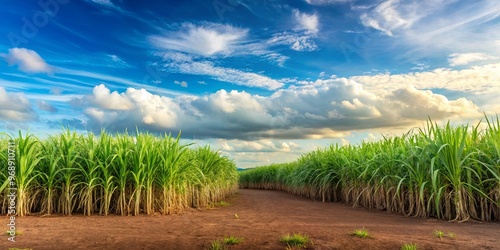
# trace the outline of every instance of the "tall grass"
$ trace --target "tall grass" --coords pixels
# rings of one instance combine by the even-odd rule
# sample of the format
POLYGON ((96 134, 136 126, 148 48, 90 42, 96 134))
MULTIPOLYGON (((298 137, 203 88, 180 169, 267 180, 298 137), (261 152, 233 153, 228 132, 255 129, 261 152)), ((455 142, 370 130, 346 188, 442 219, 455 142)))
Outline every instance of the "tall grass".
POLYGON ((333 145, 325 149, 319 149, 301 156, 296 162, 270 165, 240 172, 240 188, 276 189, 322 201, 337 201, 358 206, 418 217, 435 217, 451 221, 465 221, 471 219, 485 221, 500 221, 500 121, 498 117, 472 126, 468 125, 453 126, 449 123, 439 126, 429 120, 425 129, 414 129, 401 136, 383 139, 377 142, 364 142, 359 145, 350 145, 342 147, 333 145), (480 129, 481 125, 486 125, 486 129, 480 129))
POLYGON ((91 133, 80 134, 65 129, 61 134, 51 136, 47 139, 41 140, 30 134, 20 134, 16 137, 3 134, 0 139, 0 200, 4 206, 0 212, 4 214, 7 200, 7 146, 10 139, 15 140, 16 150, 16 183, 18 190, 17 210, 19 216, 31 214, 48 214, 59 213, 67 216, 75 213, 107 215, 113 213, 124 215, 152 214, 157 212, 165 214, 178 213, 190 207, 201 207, 208 206, 223 199, 238 188, 238 175, 234 163, 208 147, 194 147, 190 144, 182 144, 179 137, 175 138, 168 135, 157 136, 149 133, 138 132, 133 135, 127 133, 112 135, 103 131, 97 136, 91 133))

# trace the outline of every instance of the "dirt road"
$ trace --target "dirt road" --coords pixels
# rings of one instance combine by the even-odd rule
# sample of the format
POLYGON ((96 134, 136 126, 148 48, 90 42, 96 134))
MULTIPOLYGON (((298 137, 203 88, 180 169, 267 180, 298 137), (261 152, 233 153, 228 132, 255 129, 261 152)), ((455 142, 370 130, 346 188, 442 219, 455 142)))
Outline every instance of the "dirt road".
MULTIPOLYGON (((500 223, 451 223, 428 219, 409 218, 399 215, 393 215, 382 212, 350 207, 342 204, 317 202, 278 191, 248 190, 244 189, 227 201, 231 205, 208 210, 199 210, 193 209, 183 214, 166 216, 158 215, 142 216, 91 216, 75 215, 66 217, 58 216, 33 216, 17 218, 16 223, 22 234, 16 237, 16 243, 9 242, 6 235, 0 242, 0 249, 12 247, 40 250, 115 249, 187 249, 191 250, 207 249, 212 241, 228 235, 233 235, 244 238, 243 242, 228 249, 286 249, 279 241, 282 234, 297 232, 309 235, 313 242, 308 249, 400 249, 404 243, 416 243, 420 249, 500 249, 500 223), (360 228, 367 229, 372 238, 364 239, 354 237, 349 233, 360 228), (454 233, 455 237, 435 238, 434 230, 454 233)), ((6 216, 2 224, 8 224, 6 216)))

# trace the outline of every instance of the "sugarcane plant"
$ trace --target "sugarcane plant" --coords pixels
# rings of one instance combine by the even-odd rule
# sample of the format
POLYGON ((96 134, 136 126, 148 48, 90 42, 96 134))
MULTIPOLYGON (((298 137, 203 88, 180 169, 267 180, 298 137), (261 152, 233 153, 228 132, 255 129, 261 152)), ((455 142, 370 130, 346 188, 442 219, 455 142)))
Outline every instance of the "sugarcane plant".
POLYGON ((16 215, 41 214, 48 215, 56 213, 70 215, 75 212, 87 215, 97 214, 106 215, 113 213, 124 215, 152 214, 158 212, 165 214, 179 213, 190 207, 207 207, 224 199, 237 190, 239 177, 234 163, 211 148, 182 143, 179 134, 176 138, 167 134, 161 135, 138 131, 132 134, 126 133, 111 134, 103 130, 98 135, 91 132, 83 133, 65 129, 59 134, 49 136, 45 139, 39 139, 32 134, 19 132, 18 137, 2 133, 0 137, 0 200, 3 204, 1 213, 6 215, 9 200, 7 187, 9 183, 7 172, 7 146, 10 140, 14 141, 16 156, 15 182, 17 190, 16 215))
POLYGON ((239 186, 243 188, 276 189, 322 201, 337 201, 358 206, 418 217, 436 217, 444 220, 461 222, 469 220, 496 221, 500 220, 500 118, 493 119, 485 116, 486 125, 483 120, 473 126, 468 124, 452 126, 450 122, 441 126, 429 119, 426 126, 420 129, 415 128, 400 136, 383 136, 382 140, 375 142, 363 142, 358 145, 341 146, 336 145, 306 153, 294 162, 259 167, 241 172, 239 186))

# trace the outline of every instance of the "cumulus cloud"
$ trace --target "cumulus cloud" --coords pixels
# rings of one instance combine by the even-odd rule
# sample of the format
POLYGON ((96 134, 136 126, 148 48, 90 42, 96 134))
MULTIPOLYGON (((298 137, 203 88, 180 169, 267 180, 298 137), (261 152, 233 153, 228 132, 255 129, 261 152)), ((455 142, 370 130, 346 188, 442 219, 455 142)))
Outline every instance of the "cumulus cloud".
POLYGON ((479 95, 489 93, 500 93, 500 64, 487 64, 489 65, 476 66, 469 68, 460 70, 456 70, 441 68, 430 71, 419 72, 406 74, 379 74, 371 76, 359 76, 351 77, 351 79, 360 83, 371 92, 383 94, 394 90, 395 86, 398 88, 405 88, 409 86, 413 86, 418 89, 445 89, 451 91, 458 91, 475 95, 479 95))
POLYGON ((93 94, 89 100, 101 108, 109 110, 130 110, 133 106, 131 102, 128 97, 115 91, 111 93, 109 89, 104 86, 106 85, 102 84, 93 88, 93 94))
POLYGON ((90 128, 97 129, 103 127, 113 130, 122 131, 126 129, 133 130, 136 126, 148 128, 153 130, 174 128, 176 126, 177 112, 177 106, 173 102, 171 98, 154 95, 143 89, 138 90, 133 88, 128 88, 125 93, 112 92, 102 84, 94 87, 92 95, 85 96, 80 103, 84 103, 88 107, 84 107, 84 113, 89 119, 88 124, 90 128))
POLYGON ((37 103, 38 108, 41 110, 47 111, 50 112, 57 112, 57 109, 49 103, 44 100, 39 100, 37 103))
POLYGON ((162 132, 177 132, 182 129, 183 134, 188 137, 205 138, 216 138, 246 140, 265 140, 254 143, 229 144, 227 150, 240 151, 246 148, 263 151, 264 144, 271 150, 285 150, 291 146, 288 142, 271 145, 265 138, 284 139, 302 139, 345 138, 353 130, 379 129, 414 125, 431 117, 437 119, 456 117, 468 117, 480 115, 478 106, 470 100, 463 98, 451 100, 442 95, 410 87, 395 88, 387 93, 377 93, 366 89, 357 81, 346 79, 315 80, 309 84, 280 89, 270 96, 253 95, 243 91, 229 91, 221 90, 214 93, 201 96, 179 96, 172 98, 151 94, 147 90, 130 88, 124 93, 112 92, 103 85, 96 86, 92 95, 86 96, 87 102, 85 113, 89 119, 88 124, 96 130, 104 126, 109 130, 132 130, 136 127, 162 132), (96 101, 101 95, 116 103, 127 99, 128 109, 112 109, 106 104, 96 101), (114 94, 115 98, 109 97, 114 94))
POLYGON ((228 156, 236 162, 237 162, 238 167, 243 168, 247 168, 266 165, 279 163, 283 163, 295 161, 301 154, 308 151, 304 151, 290 152, 233 152, 222 152, 228 156))
POLYGON ((412 119, 422 119, 422 115, 425 114, 434 119, 441 119, 453 116, 468 117, 481 116, 479 109, 473 102, 464 98, 459 98, 455 100, 448 100, 444 95, 435 94, 428 90, 425 91, 419 90, 413 87, 406 87, 408 88, 399 89, 392 92, 387 99, 395 101, 394 105, 399 109, 399 116, 412 119))
POLYGON ((24 48, 14 48, 10 49, 8 54, 1 54, 2 58, 3 56, 10 66, 17 65, 20 70, 27 73, 48 73, 52 72, 52 67, 48 65, 44 59, 35 51, 24 48))
POLYGON ((8 92, 2 87, 0 87, 0 121, 24 122, 36 120, 38 117, 36 113, 32 108, 31 104, 23 93, 16 93, 8 92))
POLYGON ((318 27, 319 23, 318 21, 318 17, 316 13, 311 15, 304 13, 299 12, 301 11, 295 11, 294 13, 295 19, 299 25, 298 28, 302 30, 306 30, 308 33, 312 33, 314 34, 318 32, 318 27))
POLYGON ((229 152, 288 152, 298 150, 300 149, 300 146, 296 143, 292 141, 274 140, 266 139, 262 139, 250 141, 238 140, 234 140, 218 139, 216 144, 221 147, 224 151, 229 152))
POLYGON ((473 62, 489 60, 496 59, 496 57, 482 53, 454 53, 449 55, 448 61, 450 65, 451 66, 455 66, 466 65, 473 62))
POLYGON ((210 106, 214 107, 219 110, 223 111, 225 113, 233 113, 238 109, 242 109, 258 111, 263 111, 262 107, 259 103, 256 98, 253 97, 249 94, 245 92, 239 92, 234 90, 228 93, 228 92, 224 90, 220 90, 213 94, 209 95, 206 100, 210 106))
POLYGON ((198 26, 189 23, 182 25, 181 30, 176 32, 171 32, 161 36, 150 36, 149 38, 152 43, 158 47, 164 49, 195 54, 203 56, 210 56, 218 54, 229 55, 235 51, 235 47, 243 42, 243 38, 247 35, 248 30, 234 27, 229 25, 213 24, 211 23, 204 26, 198 26))

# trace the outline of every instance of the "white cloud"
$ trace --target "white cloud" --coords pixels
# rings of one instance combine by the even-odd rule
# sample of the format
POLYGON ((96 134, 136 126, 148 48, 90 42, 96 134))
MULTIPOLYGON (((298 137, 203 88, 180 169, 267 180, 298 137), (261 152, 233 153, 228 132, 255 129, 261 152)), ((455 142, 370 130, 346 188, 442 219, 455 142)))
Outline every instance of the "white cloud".
POLYGON ((38 108, 41 110, 47 111, 50 112, 57 112, 57 109, 49 103, 47 101, 43 100, 39 100, 37 103, 38 108))
POLYGON ((201 62, 181 63, 176 63, 174 62, 166 65, 166 70, 170 70, 175 72, 187 74, 209 76, 217 80, 244 86, 264 88, 271 90, 281 88, 284 84, 269 77, 251 72, 247 72, 231 68, 227 68, 215 66, 213 63, 206 61, 201 62))
POLYGON ((423 13, 415 13, 416 10, 414 5, 405 3, 402 3, 398 0, 387 0, 382 2, 371 11, 372 12, 364 13, 360 17, 363 25, 379 30, 383 32, 388 36, 392 36, 394 30, 409 28, 417 20, 418 20, 423 13))
POLYGON ((148 125, 153 129, 168 129, 176 126, 178 108, 171 98, 154 95, 143 89, 138 90, 129 87, 125 93, 112 92, 105 86, 101 84, 95 87, 92 95, 84 97, 91 105, 85 109, 85 113, 89 119, 89 125, 97 128, 102 127, 106 127, 114 130, 135 129, 135 125, 139 127, 148 125))
POLYGON ((280 67, 284 67, 284 63, 290 58, 287 56, 285 56, 278 53, 271 53, 266 55, 263 57, 270 61, 275 63, 280 67))
POLYGON ((299 35, 291 33, 285 32, 281 32, 283 33, 278 33, 274 35, 271 39, 268 40, 268 44, 273 45, 287 45, 291 46, 291 49, 298 51, 314 51, 318 49, 318 47, 314 41, 312 40, 310 36, 306 35, 299 35))
POLYGON ((131 67, 130 65, 121 58, 119 56, 112 54, 107 54, 109 55, 105 55, 112 61, 109 65, 109 67, 119 67, 126 68, 131 67))
POLYGON ((0 121, 26 122, 36 120, 38 116, 31 106, 30 102, 23 93, 17 93, 7 92, 4 88, 0 86, 0 121))
POLYGON ((97 4, 106 6, 111 7, 115 7, 113 3, 112 4, 111 0, 89 0, 92 2, 97 4))
POLYGON ((318 21, 318 17, 316 13, 311 15, 305 14, 307 13, 302 13, 299 11, 295 11, 294 14, 295 18, 299 25, 298 29, 302 30, 306 30, 308 33, 312 33, 314 34, 318 32, 318 27, 319 23, 318 21))
POLYGON ((450 64, 450 66, 453 66, 466 65, 472 62, 482 61, 496 59, 496 57, 482 53, 454 53, 449 55, 448 61, 450 64))
MULTIPOLYGON (((500 11, 500 6, 494 1, 482 0, 463 2, 452 0, 384 0, 374 5, 352 9, 360 11, 360 20, 364 26, 378 30, 387 35, 397 37, 397 39, 391 40, 395 46, 406 52, 400 57, 409 57, 413 60, 436 55, 443 52, 447 53, 451 52, 464 53, 477 50, 478 48, 490 55, 500 55, 497 42, 500 38, 500 33, 496 32, 500 27, 494 20, 498 18, 500 11)), ((370 30, 365 31, 368 35, 370 30)))
POLYGON ((172 128, 176 126, 177 120, 178 106, 174 103, 172 99, 156 95, 150 93, 144 89, 138 90, 131 88, 129 88, 126 93, 126 94, 131 100, 134 104, 136 109, 135 110, 139 115, 139 116, 145 124, 153 124, 158 127, 163 128, 172 128))
MULTIPOLYGON (((381 115, 380 111, 375 107, 372 105, 367 105, 362 102, 357 98, 355 98, 351 100, 353 101, 345 100, 341 101, 340 105, 344 108, 352 111, 351 116, 351 117, 368 118, 380 117, 381 115)), ((339 106, 335 104, 334 104, 334 106, 339 106)))
POLYGON ((232 113, 239 109, 244 109, 258 111, 264 111, 262 107, 256 99, 249 94, 245 92, 239 92, 234 90, 228 93, 224 90, 220 90, 215 93, 210 95, 207 100, 212 106, 223 111, 225 113, 232 113))
POLYGON ((290 152, 294 150, 299 150, 300 146, 292 141, 275 140, 265 139, 254 140, 250 141, 240 140, 234 140, 218 139, 216 143, 217 145, 227 152, 290 152))
POLYGON ((47 64, 43 58, 35 51, 24 48, 13 48, 9 50, 9 54, 1 54, 0 56, 4 57, 10 66, 18 65, 19 70, 28 73, 52 73, 52 67, 47 64))
POLYGON ((178 80, 174 81, 174 84, 180 85, 180 86, 185 88, 188 87, 188 83, 185 81, 176 81, 178 80))
POLYGON ((262 140, 257 143, 228 143, 223 147, 228 151, 262 151, 267 149, 283 152, 290 147, 288 140, 301 139, 346 138, 353 130, 374 132, 389 131, 395 129, 401 130, 420 125, 429 117, 437 121, 450 119, 461 120, 475 119, 482 116, 483 111, 489 114, 496 112, 496 96, 500 95, 500 65, 493 64, 461 70, 438 69, 433 71, 394 75, 389 74, 353 77, 349 79, 341 78, 320 79, 300 85, 291 85, 287 88, 279 89, 269 96, 254 95, 243 91, 229 91, 221 90, 214 93, 198 96, 181 95, 173 98, 152 94, 143 89, 139 90, 130 88, 125 93, 113 92, 101 85, 96 87, 93 94, 85 97, 89 106, 85 107, 90 126, 99 129, 104 123, 109 130, 118 130, 142 128, 160 132, 176 132, 182 129, 185 137, 235 139, 245 141, 274 139, 272 144, 262 140), (125 99, 132 105, 123 110, 110 109, 102 103, 94 102, 100 95, 116 104, 125 99))
POLYGON ((487 64, 489 65, 477 66, 460 70, 453 70, 444 68, 434 69, 436 70, 404 74, 381 74, 370 76, 359 76, 351 77, 351 79, 363 84, 364 87, 375 93, 386 93, 398 88, 405 88, 409 86, 413 86, 418 89, 446 89, 452 91, 458 91, 468 93, 472 95, 479 95, 487 93, 500 93, 500 64, 487 64))
POLYGON ((464 98, 459 98, 456 100, 448 100, 444 95, 435 94, 428 90, 426 91, 418 90, 413 87, 407 87, 407 88, 395 90, 388 97, 388 99, 396 101, 395 105, 400 109, 399 115, 404 118, 417 119, 421 119, 423 113, 434 119, 438 119, 449 118, 450 116, 469 117, 480 117, 479 107, 471 101, 464 98))
POLYGON ((350 2, 355 1, 353 0, 305 0, 308 4, 315 5, 330 5, 334 4, 350 2))
MULTIPOLYGON (((112 0, 85 0, 90 3, 104 7, 106 9, 110 9, 122 14, 130 17, 134 17, 135 16, 129 13, 130 12, 125 11, 118 6, 114 4, 112 0)), ((106 14, 106 11, 105 12, 106 14)))
POLYGON ((346 146, 350 145, 350 141, 344 138, 341 138, 341 146, 346 146))
POLYGON ((123 94, 119 94, 115 91, 111 93, 109 89, 102 84, 94 87, 92 96, 90 99, 90 101, 99 107, 104 109, 111 110, 130 110, 133 106, 130 100, 123 94))
POLYGON ((183 62, 191 62, 193 61, 193 57, 185 53, 177 52, 173 52, 170 51, 162 53, 162 59, 167 60, 165 61, 183 62))
POLYGON ((204 56, 223 55, 229 55, 234 52, 237 45, 240 45, 247 34, 248 30, 234 27, 229 25, 213 24, 207 24, 204 26, 196 26, 192 24, 183 24, 179 32, 168 33, 162 36, 150 36, 149 38, 152 43, 159 48, 204 56))

